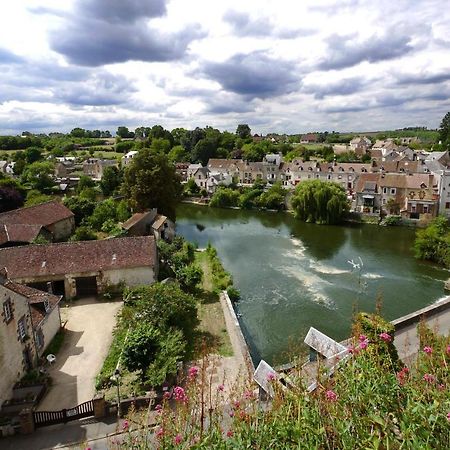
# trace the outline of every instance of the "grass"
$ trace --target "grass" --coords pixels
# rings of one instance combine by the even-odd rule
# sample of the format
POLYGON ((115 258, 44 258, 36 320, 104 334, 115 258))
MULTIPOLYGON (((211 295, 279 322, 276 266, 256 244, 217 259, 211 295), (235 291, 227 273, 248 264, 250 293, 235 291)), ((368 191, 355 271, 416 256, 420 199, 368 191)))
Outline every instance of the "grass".
POLYGON ((210 346, 222 356, 232 356, 233 354, 231 343, 227 331, 222 308, 220 302, 219 295, 215 288, 209 257, 206 252, 196 252, 195 257, 195 261, 203 270, 202 292, 200 296, 200 302, 198 312, 200 322, 199 329, 199 337, 204 338, 208 347, 210 346))
MULTIPOLYGON (((112 159, 121 158, 125 154, 112 151, 108 151, 106 147, 105 150, 98 150, 94 151, 94 153, 93 157, 97 158, 101 156, 104 159, 112 159)), ((80 156, 83 154, 90 153, 86 150, 78 150, 74 152, 78 155, 76 156, 80 156)))

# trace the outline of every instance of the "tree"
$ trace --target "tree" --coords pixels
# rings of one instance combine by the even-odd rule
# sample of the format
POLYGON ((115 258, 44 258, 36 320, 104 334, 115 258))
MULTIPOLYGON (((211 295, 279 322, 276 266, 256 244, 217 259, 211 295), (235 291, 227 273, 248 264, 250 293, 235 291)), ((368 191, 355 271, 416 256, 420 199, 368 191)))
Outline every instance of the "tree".
POLYGON ((200 140, 199 140, 195 146, 192 151, 192 162, 200 162, 204 167, 210 158, 214 158, 216 155, 217 147, 218 143, 216 139, 210 138, 205 138, 200 140))
POLYGON ((235 190, 228 188, 219 187, 215 192, 211 198, 209 205, 212 207, 226 207, 237 206, 239 202, 240 196, 239 192, 235 190))
POLYGON ((286 190, 282 188, 281 182, 275 182, 266 192, 262 193, 259 199, 259 205, 265 208, 270 209, 275 209, 279 210, 284 206, 286 194, 286 190))
POLYGON ((190 157, 190 153, 181 145, 177 145, 172 148, 168 154, 168 157, 170 161, 174 163, 179 162, 185 162, 190 161, 191 155, 190 157))
POLYGON ((65 198, 63 202, 65 206, 71 210, 74 214, 75 223, 77 226, 86 218, 90 216, 93 212, 96 206, 96 202, 85 198, 81 198, 78 196, 71 197, 65 198))
POLYGON ((0 184, 0 213, 8 211, 22 207, 24 203, 24 197, 22 193, 13 186, 3 185, 0 184))
POLYGON ((25 205, 27 207, 36 205, 44 203, 49 201, 53 199, 50 195, 43 194, 37 190, 29 190, 27 194, 25 205))
POLYGON ((104 169, 102 178, 100 182, 100 187, 104 195, 108 196, 114 193, 118 189, 122 182, 122 178, 123 174, 117 167, 113 166, 109 166, 104 169))
POLYGON ((75 137, 82 138, 86 137, 86 130, 79 127, 75 127, 77 128, 72 129, 70 133, 71 136, 75 137))
POLYGON ((110 198, 98 204, 95 208, 92 214, 89 218, 88 221, 90 225, 95 230, 100 231, 104 223, 105 222, 110 219, 114 221, 117 221, 116 205, 114 200, 110 198))
POLYGON ((341 221, 349 209, 349 205, 345 191, 341 186, 335 183, 316 180, 309 180, 300 183, 296 188, 292 196, 291 203, 295 213, 295 217, 301 220, 321 224, 335 224, 341 221))
POLYGON ((236 131, 236 135, 242 139, 245 139, 251 137, 251 130, 248 124, 239 124, 237 127, 236 131))
POLYGON ((76 230, 74 234, 70 237, 70 241, 85 241, 94 240, 98 239, 96 234, 90 227, 86 226, 81 226, 76 229, 76 230))
POLYGON ((91 188, 95 187, 95 182, 89 177, 85 175, 81 175, 79 179, 79 180, 78 184, 76 188, 76 192, 79 193, 85 189, 86 188, 91 188))
POLYGON ((439 132, 439 139, 441 140, 444 145, 450 146, 450 112, 447 112, 443 118, 440 125, 439 132))
POLYGON ((134 137, 134 133, 129 131, 129 130, 127 127, 123 126, 119 126, 116 133, 120 138, 132 138, 134 137))
POLYGON ((172 219, 175 219, 175 209, 177 204, 181 197, 182 187, 178 176, 173 165, 169 163, 167 156, 150 149, 142 149, 132 160, 128 167, 125 170, 122 191, 128 200, 132 208, 137 211, 143 211, 152 208, 157 208, 160 213, 166 215, 172 219))
POLYGON ((38 190, 43 193, 50 191, 56 185, 52 177, 53 171, 53 164, 48 161, 38 161, 26 166, 21 176, 21 181, 33 189, 38 190))
POLYGON ((27 164, 31 164, 35 162, 40 160, 42 157, 42 151, 40 148, 36 147, 28 147, 24 152, 24 156, 27 163, 27 164))

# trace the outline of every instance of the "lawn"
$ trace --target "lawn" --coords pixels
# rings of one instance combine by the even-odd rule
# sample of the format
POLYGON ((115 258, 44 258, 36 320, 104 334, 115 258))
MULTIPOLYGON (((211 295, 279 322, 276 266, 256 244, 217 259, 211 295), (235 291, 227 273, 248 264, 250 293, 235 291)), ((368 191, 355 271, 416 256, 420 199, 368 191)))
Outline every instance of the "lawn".
POLYGON ((201 337, 206 339, 207 343, 213 347, 221 356, 232 356, 233 354, 231 343, 227 331, 224 317, 218 294, 214 292, 214 285, 209 258, 206 252, 195 252, 196 263, 202 268, 204 274, 202 284, 203 292, 200 296, 200 300, 198 312, 200 322, 199 329, 201 337))

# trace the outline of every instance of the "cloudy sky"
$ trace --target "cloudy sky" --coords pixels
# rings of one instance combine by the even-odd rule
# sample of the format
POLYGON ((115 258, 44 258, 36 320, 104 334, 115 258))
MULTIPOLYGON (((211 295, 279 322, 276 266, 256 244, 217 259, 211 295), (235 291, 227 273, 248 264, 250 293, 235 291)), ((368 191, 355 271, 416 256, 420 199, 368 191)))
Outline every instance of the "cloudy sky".
POLYGON ((76 126, 115 131, 120 124, 131 128, 160 124, 169 129, 210 125, 234 131, 238 123, 248 123, 254 132, 358 131, 388 129, 419 125, 435 128, 450 107, 450 10, 448 0, 116 0, 3 0, 2 5, 2 25, 0 29, 0 134, 45 131, 69 131, 76 126))

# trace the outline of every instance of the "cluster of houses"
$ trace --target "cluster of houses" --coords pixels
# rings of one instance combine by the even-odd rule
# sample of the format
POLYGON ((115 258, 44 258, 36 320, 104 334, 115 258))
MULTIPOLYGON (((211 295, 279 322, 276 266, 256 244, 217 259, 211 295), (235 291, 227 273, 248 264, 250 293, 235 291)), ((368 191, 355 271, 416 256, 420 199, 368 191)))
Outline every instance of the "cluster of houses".
MULTIPOLYGON (((407 219, 420 219, 426 221, 440 213, 450 217, 450 157, 448 152, 435 152, 415 151, 406 146, 395 144, 393 140, 378 141, 372 146, 371 141, 364 137, 352 139, 349 147, 359 156, 369 154, 371 159, 369 163, 356 162, 352 163, 326 162, 311 160, 294 159, 290 162, 284 161, 281 154, 267 154, 262 162, 251 162, 242 160, 210 159, 205 167, 198 164, 178 164, 176 169, 185 182, 192 177, 198 187, 211 195, 220 186, 227 186, 233 183, 244 186, 251 186, 256 180, 262 180, 270 184, 280 182, 284 188, 291 190, 304 180, 319 180, 339 183, 346 191, 353 210, 368 214, 398 214, 407 219)), ((410 144, 411 138, 405 138, 405 144, 410 144)))
POLYGON ((14 384, 27 372, 41 364, 44 352, 61 326, 59 304, 62 298, 68 299, 81 296, 92 296, 100 294, 121 285, 133 286, 152 283, 157 280, 159 266, 156 239, 172 240, 175 232, 174 225, 166 216, 159 214, 156 209, 134 215, 122 225, 126 237, 91 241, 65 242, 75 230, 74 214, 57 200, 0 214, 0 365, 2 372, 0 379, 0 410, 3 402, 11 397, 14 384), (33 244, 41 235, 49 244, 33 244))

